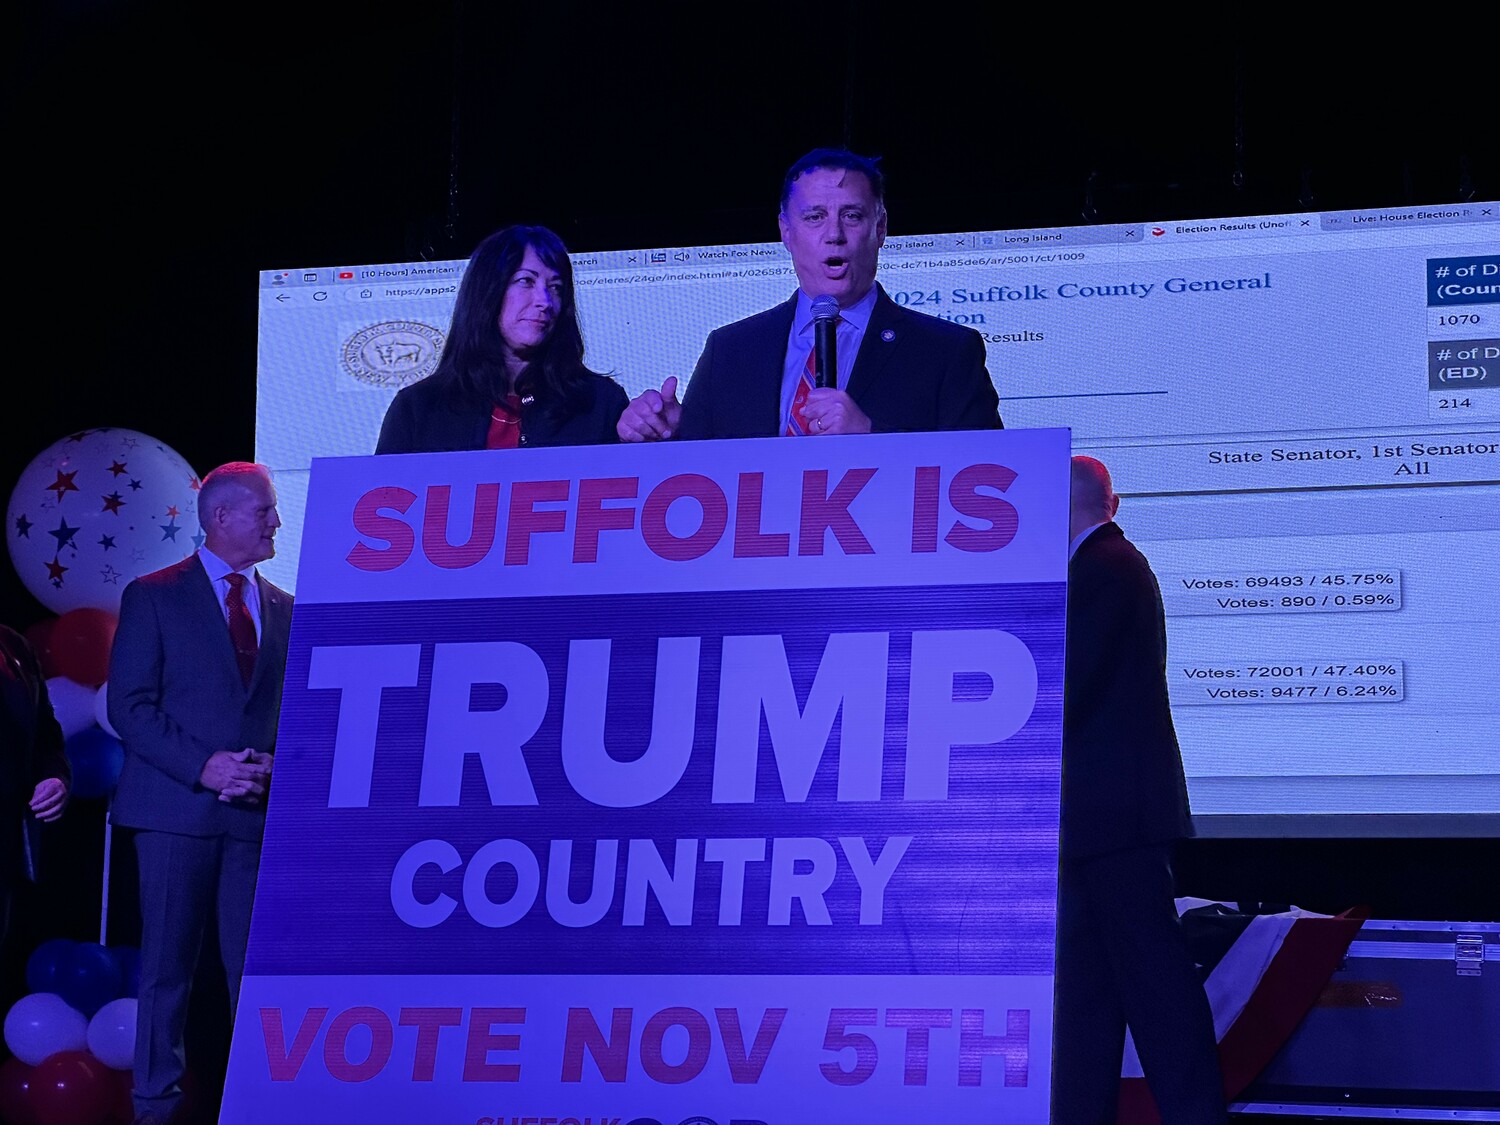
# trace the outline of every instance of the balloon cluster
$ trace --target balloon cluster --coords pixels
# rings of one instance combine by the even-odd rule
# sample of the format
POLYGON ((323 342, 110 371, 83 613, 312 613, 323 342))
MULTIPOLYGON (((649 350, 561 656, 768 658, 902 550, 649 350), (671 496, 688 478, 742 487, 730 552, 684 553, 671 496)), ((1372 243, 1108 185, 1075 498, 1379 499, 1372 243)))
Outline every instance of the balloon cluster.
POLYGON ((55 442, 35 457, 14 485, 7 511, 7 544, 17 573, 36 599, 58 616, 41 621, 26 632, 40 658, 51 702, 63 731, 74 797, 99 798, 111 794, 124 761, 124 751, 107 715, 107 677, 121 594, 130 580, 186 558, 203 540, 195 512, 199 478, 179 454, 155 439, 130 429, 104 428, 77 432, 55 442))
MULTIPOLYGON (((49 697, 64 735, 74 797, 101 798, 111 795, 124 761, 124 750, 107 716, 107 677, 122 591, 131 580, 186 558, 203 542, 195 511, 200 478, 179 454, 154 438, 125 428, 84 429, 56 441, 33 459, 13 487, 6 513, 6 543, 17 574, 31 593, 54 615, 26 631, 40 659, 49 697)), ((39 945, 27 962, 27 993, 4 1016, 4 1039, 12 1054, 0 1067, 0 1119, 9 1125, 101 1125, 130 1122, 139 958, 137 950, 59 939, 39 945)))
POLYGON ((26 981, 31 991, 13 1004, 4 1019, 4 1039, 12 1054, 0 1067, 0 1116, 11 1125, 102 1125, 132 1121, 131 1092, 140 958, 137 949, 55 939, 38 946, 27 961, 26 981))

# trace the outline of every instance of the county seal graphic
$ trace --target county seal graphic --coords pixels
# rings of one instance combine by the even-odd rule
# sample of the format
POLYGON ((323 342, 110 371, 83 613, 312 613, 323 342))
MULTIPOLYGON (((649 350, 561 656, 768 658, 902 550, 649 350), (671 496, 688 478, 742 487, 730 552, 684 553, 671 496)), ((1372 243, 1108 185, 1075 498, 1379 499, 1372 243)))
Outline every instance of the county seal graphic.
POLYGON ((435 370, 445 338, 442 330, 422 322, 413 320, 392 320, 363 327, 348 337, 340 350, 343 370, 360 383, 371 386, 398 390, 424 378, 435 370))

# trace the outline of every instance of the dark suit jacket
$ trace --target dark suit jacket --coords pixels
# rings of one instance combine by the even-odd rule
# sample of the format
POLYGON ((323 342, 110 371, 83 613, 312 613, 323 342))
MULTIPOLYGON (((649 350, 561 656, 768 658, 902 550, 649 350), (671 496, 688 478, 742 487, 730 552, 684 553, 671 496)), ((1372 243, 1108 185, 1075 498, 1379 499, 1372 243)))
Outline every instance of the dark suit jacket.
POLYGON ((224 835, 257 840, 263 833, 265 807, 222 802, 198 780, 211 753, 248 747, 274 754, 294 598, 262 577, 258 577, 262 626, 258 662, 248 691, 242 681, 226 621, 203 565, 195 556, 130 582, 123 594, 111 656, 107 695, 109 717, 125 748, 125 760, 111 808, 111 822, 123 826, 201 836, 224 835))
MULTIPOLYGON (((901 308, 877 285, 878 295, 846 389, 851 398, 870 418, 874 432, 918 432, 1001 428, 997 393, 985 367, 984 343, 975 330, 901 308)), ((796 295, 774 308, 711 332, 686 390, 677 437, 687 439, 778 436, 781 431, 780 402, 787 343, 796 306, 796 295)))
POLYGON ((1192 834, 1188 800, 1180 752, 1170 711, 1166 675, 1166 634, 1160 589, 1149 563, 1112 521, 1092 531, 1070 561, 1067 602, 1061 808, 1061 845, 1064 856, 1083 857, 1140 845, 1172 841, 1192 834))
MULTIPOLYGON (((39 658, 25 636, 0 624, 0 726, 0 884, 9 886, 22 877, 37 878, 42 828, 27 806, 38 782, 54 776, 70 783, 71 771, 64 749, 64 736, 52 708, 39 658)), ((0 933, 5 921, 0 918, 0 933)))
MULTIPOLYGON (((447 452, 485 449, 490 420, 488 411, 476 411, 471 405, 453 400, 443 385, 427 378, 404 388, 395 395, 384 418, 375 453, 447 452)), ((617 443, 616 425, 629 400, 623 388, 611 378, 596 376, 589 378, 590 402, 587 410, 564 419, 551 418, 539 410, 523 410, 521 442, 522 446, 558 446, 617 443)))

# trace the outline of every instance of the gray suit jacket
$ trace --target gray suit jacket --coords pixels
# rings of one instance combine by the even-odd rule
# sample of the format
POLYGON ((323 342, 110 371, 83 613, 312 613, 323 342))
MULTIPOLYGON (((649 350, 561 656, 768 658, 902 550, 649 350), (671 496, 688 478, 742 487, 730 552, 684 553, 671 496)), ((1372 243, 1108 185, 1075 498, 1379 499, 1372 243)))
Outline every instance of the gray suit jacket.
POLYGON ((222 802, 198 782, 203 766, 214 752, 248 747, 274 754, 293 603, 292 595, 259 577, 262 631, 257 664, 249 689, 243 686, 224 615, 197 555, 131 582, 123 593, 107 683, 108 716, 125 749, 125 759, 111 807, 111 821, 117 825, 200 836, 224 835, 259 840, 264 827, 264 807, 222 802))

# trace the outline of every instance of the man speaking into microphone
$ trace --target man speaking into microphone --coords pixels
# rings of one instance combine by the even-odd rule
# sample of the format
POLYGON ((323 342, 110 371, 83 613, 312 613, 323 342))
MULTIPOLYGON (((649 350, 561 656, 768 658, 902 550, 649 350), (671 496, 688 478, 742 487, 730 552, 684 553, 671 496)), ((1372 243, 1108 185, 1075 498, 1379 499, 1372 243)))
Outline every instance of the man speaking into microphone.
POLYGON ((711 332, 680 403, 675 375, 630 401, 616 429, 622 441, 637 441, 987 429, 1001 428, 997 394, 986 368, 984 342, 976 330, 897 306, 875 280, 879 252, 887 233, 883 175, 877 160, 842 149, 818 148, 796 161, 784 176, 779 219, 781 239, 791 255, 799 289, 778 306, 711 332))

